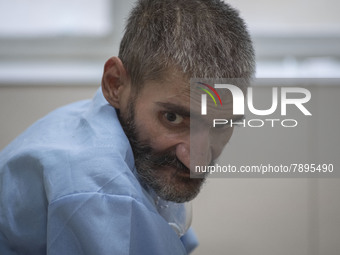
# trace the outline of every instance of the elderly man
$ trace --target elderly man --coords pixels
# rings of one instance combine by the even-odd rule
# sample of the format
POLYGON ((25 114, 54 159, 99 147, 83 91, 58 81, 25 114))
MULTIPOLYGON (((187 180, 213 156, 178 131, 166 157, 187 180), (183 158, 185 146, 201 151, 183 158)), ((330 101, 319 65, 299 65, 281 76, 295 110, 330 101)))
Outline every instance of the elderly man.
MULTIPOLYGON (((83 101, 58 109, 33 125, 0 153, 0 254, 97 254, 188 254, 196 245, 196 240, 190 227, 190 209, 185 202, 192 200, 198 193, 205 178, 190 178, 190 77, 213 78, 250 78, 254 71, 254 55, 251 41, 243 21, 235 10, 220 0, 140 0, 131 12, 120 47, 119 57, 111 57, 105 65, 101 88, 91 101, 83 101)), ((207 165, 214 160, 232 134, 232 128, 228 128, 220 142, 211 142, 210 132, 191 138, 207 146, 197 146, 194 153, 207 165)))

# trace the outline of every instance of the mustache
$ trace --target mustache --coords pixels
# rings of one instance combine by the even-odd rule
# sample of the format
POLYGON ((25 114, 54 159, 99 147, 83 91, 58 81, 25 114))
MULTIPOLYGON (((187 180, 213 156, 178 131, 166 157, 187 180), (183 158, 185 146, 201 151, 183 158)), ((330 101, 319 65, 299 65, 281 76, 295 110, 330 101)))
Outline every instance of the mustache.
POLYGON ((151 167, 155 168, 162 167, 172 167, 179 171, 186 172, 190 171, 188 167, 187 167, 178 159, 174 150, 175 149, 170 149, 166 151, 162 152, 154 152, 152 148, 148 145, 142 144, 138 143, 140 144, 134 146, 133 150, 135 155, 135 160, 141 159, 145 165, 146 161, 150 168, 151 167))
POLYGON ((178 171, 182 171, 186 172, 190 171, 189 168, 184 165, 177 157, 174 151, 169 151, 171 152, 166 152, 159 154, 161 155, 155 154, 156 155, 151 155, 152 159, 151 160, 154 164, 160 167, 170 166, 178 170, 178 171))

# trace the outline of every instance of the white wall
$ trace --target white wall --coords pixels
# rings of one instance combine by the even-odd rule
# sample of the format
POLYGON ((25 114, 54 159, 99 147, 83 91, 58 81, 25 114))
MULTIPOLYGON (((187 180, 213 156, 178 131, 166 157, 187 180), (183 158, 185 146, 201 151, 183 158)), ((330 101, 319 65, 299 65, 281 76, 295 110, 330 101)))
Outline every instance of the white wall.
POLYGON ((338 12, 340 5, 339 1, 335 0, 289 0, 281 1, 259 0, 255 1, 247 0, 224 0, 228 3, 240 10, 241 16, 246 20, 249 27, 254 34, 281 34, 286 35, 293 34, 297 35, 302 34, 315 34, 323 35, 329 33, 340 33, 340 19, 338 12))

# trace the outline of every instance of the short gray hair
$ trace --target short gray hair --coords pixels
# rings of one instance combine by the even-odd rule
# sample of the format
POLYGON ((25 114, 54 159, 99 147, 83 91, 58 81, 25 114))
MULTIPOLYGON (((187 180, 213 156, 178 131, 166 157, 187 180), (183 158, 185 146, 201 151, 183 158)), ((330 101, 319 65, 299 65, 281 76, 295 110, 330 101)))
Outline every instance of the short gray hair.
POLYGON ((156 80, 162 78, 167 71, 174 68, 180 71, 188 78, 238 78, 249 79, 254 75, 255 65, 254 51, 251 39, 244 22, 237 11, 222 1, 218 0, 139 0, 131 12, 125 29, 125 33, 120 45, 119 57, 122 61, 132 82, 133 86, 142 86, 146 80, 156 80))

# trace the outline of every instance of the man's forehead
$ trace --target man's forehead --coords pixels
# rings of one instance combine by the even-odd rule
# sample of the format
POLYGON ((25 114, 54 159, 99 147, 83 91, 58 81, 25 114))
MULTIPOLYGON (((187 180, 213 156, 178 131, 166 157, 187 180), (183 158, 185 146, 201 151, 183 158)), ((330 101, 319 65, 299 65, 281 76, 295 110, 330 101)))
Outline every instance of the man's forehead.
POLYGON ((190 107, 190 85, 189 80, 177 79, 179 77, 172 79, 170 78, 154 80, 145 82, 141 90, 139 90, 137 96, 138 100, 155 102, 170 103, 190 107))
POLYGON ((175 69, 172 69, 172 68, 165 71, 155 79, 145 80, 144 82, 144 86, 160 86, 159 89, 164 89, 169 87, 171 88, 175 87, 179 89, 189 89, 190 83, 190 78, 189 78, 183 73, 175 69))

